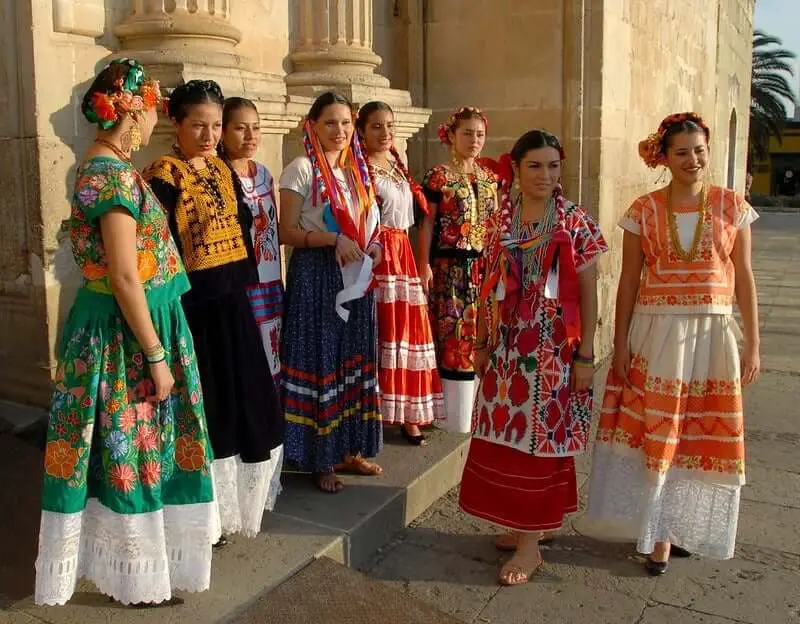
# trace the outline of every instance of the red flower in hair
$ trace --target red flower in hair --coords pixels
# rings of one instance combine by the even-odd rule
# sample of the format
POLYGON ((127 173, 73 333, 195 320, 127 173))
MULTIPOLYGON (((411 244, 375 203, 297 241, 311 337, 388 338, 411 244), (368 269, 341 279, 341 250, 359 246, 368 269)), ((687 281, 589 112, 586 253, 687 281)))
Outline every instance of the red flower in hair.
POLYGON ((118 116, 113 99, 107 94, 100 92, 95 92, 92 96, 92 108, 99 119, 103 121, 113 121, 117 120, 118 116))

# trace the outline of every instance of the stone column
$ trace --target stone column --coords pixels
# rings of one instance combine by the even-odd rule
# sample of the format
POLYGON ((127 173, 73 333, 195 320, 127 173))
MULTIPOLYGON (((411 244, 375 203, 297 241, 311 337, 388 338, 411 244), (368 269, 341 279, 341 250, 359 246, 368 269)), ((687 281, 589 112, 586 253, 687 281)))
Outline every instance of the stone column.
MULTIPOLYGON (((167 90, 192 79, 210 79, 218 82, 226 96, 244 96, 254 101, 261 117, 263 138, 258 158, 276 173, 282 168, 281 146, 284 135, 297 126, 307 107, 306 99, 287 96, 283 76, 261 70, 254 61, 238 53, 236 47, 242 37, 241 31, 231 22, 231 10, 235 0, 129 0, 129 13, 125 20, 114 28, 114 34, 120 39, 121 48, 117 56, 135 56, 167 90)), ((172 141, 173 129, 166 119, 157 128, 152 145, 137 156, 137 164, 144 165, 166 149, 172 141)))
POLYGON ((122 52, 134 56, 144 64, 186 62, 195 62, 226 66, 238 66, 239 62, 234 49, 241 38, 241 32, 230 23, 230 10, 231 0, 129 0, 130 12, 127 18, 113 30, 120 41, 122 52))
MULTIPOLYGON (((398 149, 404 154, 407 140, 424 126, 431 114, 430 110, 412 106, 411 96, 408 91, 391 88, 388 78, 376 73, 382 59, 372 50, 373 34, 373 0, 292 0, 290 4, 292 30, 290 59, 293 69, 285 78, 288 94, 313 97, 326 90, 334 90, 346 96, 358 107, 371 100, 383 100, 393 107, 397 129, 398 149)), ((284 149, 285 157, 292 154, 284 149)), ((293 133, 295 139, 299 134, 293 133)))
POLYGON ((373 31, 373 15, 372 0, 294 0, 294 28, 290 58, 295 70, 285 79, 289 87, 312 87, 316 85, 345 86, 356 82, 362 85, 383 88, 389 88, 389 79, 374 73, 382 59, 372 51, 373 31))

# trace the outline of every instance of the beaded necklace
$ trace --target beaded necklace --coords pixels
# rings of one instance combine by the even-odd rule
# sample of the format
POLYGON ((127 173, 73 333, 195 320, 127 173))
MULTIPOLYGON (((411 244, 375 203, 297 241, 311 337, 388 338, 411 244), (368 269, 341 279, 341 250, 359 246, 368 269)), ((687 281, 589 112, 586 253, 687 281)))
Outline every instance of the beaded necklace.
POLYGON ((551 197, 547 201, 542 219, 534 224, 530 222, 523 222, 521 218, 522 210, 522 195, 520 195, 515 202, 514 212, 512 220, 512 235, 515 240, 520 241, 541 237, 540 242, 529 248, 520 250, 523 285, 525 290, 539 282, 545 270, 544 266, 548 245, 550 239, 549 235, 557 228, 558 218, 555 199, 551 197))
POLYGON ((215 213, 224 212, 225 204, 225 200, 219 185, 219 180, 223 173, 216 164, 204 156, 203 159, 205 166, 206 176, 194 164, 191 159, 185 157, 177 144, 173 148, 174 153, 183 161, 187 164, 192 174, 194 183, 204 188, 213 201, 215 213))

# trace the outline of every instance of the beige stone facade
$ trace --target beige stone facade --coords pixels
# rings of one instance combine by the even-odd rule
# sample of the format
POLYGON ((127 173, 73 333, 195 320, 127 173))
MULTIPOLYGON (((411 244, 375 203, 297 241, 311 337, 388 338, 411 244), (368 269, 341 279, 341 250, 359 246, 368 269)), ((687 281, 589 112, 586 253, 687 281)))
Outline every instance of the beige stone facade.
MULTIPOLYGON (((621 238, 614 221, 635 196, 654 187, 657 175, 645 169, 636 156, 636 143, 674 110, 698 110, 713 123, 713 181, 743 187, 748 113, 753 0, 380 0, 17 0, 0 3, 0 32, 4 49, 0 68, 0 168, 0 397, 46 406, 56 346, 78 280, 67 246, 57 234, 66 214, 77 161, 90 142, 91 129, 79 113, 80 98, 97 70, 115 55, 138 57, 167 88, 196 77, 217 79, 227 95, 244 95, 256 100, 265 132, 260 157, 275 174, 299 149, 299 124, 314 94, 335 87, 359 103, 380 97, 396 109, 402 148, 406 142, 413 172, 449 158, 436 141, 436 126, 455 106, 468 104, 483 107, 491 122, 486 154, 499 155, 527 128, 545 127, 561 136, 568 154, 565 182, 568 195, 597 216, 613 248, 601 266, 601 326, 596 347, 601 355, 609 352, 614 294, 621 238)), ((141 166, 170 145, 170 124, 162 123, 153 144, 136 157, 141 166)))

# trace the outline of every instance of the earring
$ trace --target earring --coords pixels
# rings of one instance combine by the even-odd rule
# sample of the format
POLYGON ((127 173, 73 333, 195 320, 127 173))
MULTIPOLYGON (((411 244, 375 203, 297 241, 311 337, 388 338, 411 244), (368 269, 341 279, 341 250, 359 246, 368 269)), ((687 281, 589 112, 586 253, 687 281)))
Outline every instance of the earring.
POLYGON ((130 131, 130 151, 137 151, 141 148, 142 137, 140 128, 138 122, 134 119, 133 125, 130 131))
POLYGON ((514 191, 518 192, 520 191, 520 187, 519 180, 517 179, 515 179, 512 186, 513 186, 514 191))

